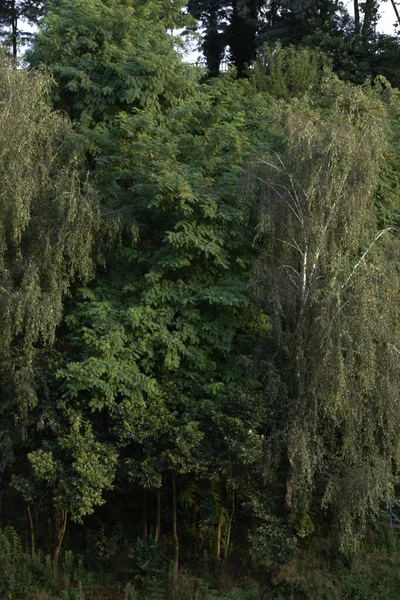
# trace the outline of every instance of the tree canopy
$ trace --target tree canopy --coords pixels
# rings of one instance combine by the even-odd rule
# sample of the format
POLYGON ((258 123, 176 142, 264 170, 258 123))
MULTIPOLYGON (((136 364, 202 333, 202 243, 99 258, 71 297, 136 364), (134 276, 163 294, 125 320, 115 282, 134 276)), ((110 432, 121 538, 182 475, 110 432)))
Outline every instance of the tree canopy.
POLYGON ((398 53, 396 39, 375 37, 376 3, 362 3, 353 21, 339 2, 328 1, 215 4, 112 0, 63 0, 48 5, 23 69, 4 58, 0 71, 0 113, 3 130, 0 153, 0 292, 1 352, 0 589, 4 597, 32 598, 37 592, 62 599, 120 593, 107 585, 126 583, 125 597, 222 599, 303 598, 398 597, 382 580, 382 561, 370 577, 373 597, 354 574, 359 560, 371 560, 371 543, 385 559, 396 562, 385 506, 398 495, 399 353, 399 150, 400 93, 378 70, 386 52, 398 53), (183 63, 184 41, 170 30, 193 26, 193 16, 207 26, 201 41, 209 69, 183 63), (88 571, 98 574, 103 590, 84 582, 88 571), (225 73, 218 73, 223 55, 235 65, 225 73))

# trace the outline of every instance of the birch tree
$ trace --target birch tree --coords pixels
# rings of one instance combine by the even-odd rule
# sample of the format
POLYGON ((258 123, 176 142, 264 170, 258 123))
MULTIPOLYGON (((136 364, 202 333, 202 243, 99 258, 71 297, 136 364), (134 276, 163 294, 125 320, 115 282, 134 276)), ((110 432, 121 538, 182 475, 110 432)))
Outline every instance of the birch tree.
POLYGON ((271 370, 279 379, 279 395, 269 392, 273 427, 269 442, 281 458, 281 468, 286 471, 285 506, 298 533, 303 536, 311 533, 316 525, 310 515, 324 508, 332 510, 342 549, 353 549, 379 504, 393 493, 393 483, 399 456, 398 429, 399 423, 398 274, 394 259, 397 232, 391 227, 378 231, 374 211, 374 192, 379 180, 385 145, 385 111, 377 96, 332 80, 325 84, 324 110, 312 111, 310 97, 293 103, 284 109, 287 135, 286 151, 259 161, 261 193, 258 239, 260 254, 255 273, 260 298, 272 318, 274 335, 269 344, 271 370))

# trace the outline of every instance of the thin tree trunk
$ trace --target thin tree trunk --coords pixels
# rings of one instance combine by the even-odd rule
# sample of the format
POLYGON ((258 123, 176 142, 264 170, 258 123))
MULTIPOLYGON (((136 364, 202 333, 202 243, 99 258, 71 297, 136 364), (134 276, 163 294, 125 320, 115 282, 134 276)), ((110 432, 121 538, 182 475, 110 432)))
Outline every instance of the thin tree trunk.
POLYGON ((12 42, 13 58, 16 63, 17 57, 17 50, 18 52, 17 43, 17 22, 13 20, 12 31, 12 42))
POLYGON ((194 531, 193 540, 193 554, 197 556, 200 552, 201 546, 201 537, 198 533, 198 518, 199 506, 196 498, 193 505, 192 517, 193 531, 194 531))
POLYGON ((145 488, 143 488, 142 499, 142 535, 143 539, 147 539, 148 538, 148 534, 147 513, 147 493, 145 488))
POLYGON ((367 43, 369 36, 372 32, 373 21, 374 13, 374 0, 365 0, 363 7, 364 7, 364 17, 362 29, 362 34, 364 38, 364 43, 367 43))
POLYGON ((396 4, 395 0, 391 0, 391 3, 395 13, 397 20, 399 27, 400 25, 400 14, 396 4))
POLYGON ((17 58, 17 53, 18 49, 17 46, 18 24, 18 20, 15 0, 12 0, 11 10, 12 24, 12 33, 11 31, 12 39, 12 50, 14 62, 16 62, 17 58))
POLYGON ((175 596, 177 589, 178 585, 179 563, 179 540, 177 528, 177 513, 176 490, 176 483, 175 474, 172 474, 173 512, 173 534, 175 545, 175 552, 173 572, 173 593, 175 596))
POLYGON ((354 0, 354 15, 355 29, 355 33, 358 34, 360 33, 360 17, 359 4, 359 0, 354 0))
POLYGON ((290 465, 289 470, 289 472, 286 481, 285 507, 288 512, 290 513, 292 505, 293 491, 293 470, 292 465, 290 465))
POLYGON ((217 529, 217 535, 216 554, 216 558, 217 564, 219 563, 221 556, 221 535, 222 531, 223 513, 222 502, 220 498, 218 514, 217 529))
POLYGON ((161 489, 157 490, 157 517, 155 533, 155 542, 157 543, 159 539, 160 535, 161 523, 161 489))
POLYGON ((59 556, 64 536, 66 531, 68 512, 66 511, 62 511, 61 513, 62 517, 62 520, 60 528, 58 532, 57 539, 57 543, 54 555, 54 560, 55 564, 58 564, 59 560, 59 556))
POLYGON ((216 553, 216 557, 217 565, 220 561, 221 557, 221 549, 222 531, 224 511, 224 503, 223 499, 227 493, 228 482, 225 474, 220 474, 219 487, 219 505, 217 527, 217 536, 216 553))
POLYGON ((32 557, 34 556, 35 552, 35 536, 34 527, 31 509, 30 505, 28 503, 27 508, 30 528, 31 548, 31 553, 32 557))
POLYGON ((232 489, 231 502, 231 510, 228 525, 228 527, 226 539, 224 551, 224 555, 223 564, 225 565, 229 552, 231 536, 232 527, 235 510, 235 496, 234 489, 232 489))

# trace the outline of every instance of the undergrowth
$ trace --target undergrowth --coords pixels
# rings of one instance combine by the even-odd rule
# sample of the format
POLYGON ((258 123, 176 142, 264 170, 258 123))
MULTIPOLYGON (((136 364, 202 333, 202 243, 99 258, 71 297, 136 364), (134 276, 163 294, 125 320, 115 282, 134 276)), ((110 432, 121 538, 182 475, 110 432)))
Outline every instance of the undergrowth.
MULTIPOLYGON (((290 560, 281 566, 271 562, 258 566, 258 570, 250 575, 244 572, 238 577, 238 569, 196 574, 192 571, 182 569, 175 590, 172 584, 171 570, 166 570, 162 573, 152 565, 136 560, 140 568, 138 574, 125 582, 112 581, 111 574, 101 574, 98 569, 95 574, 85 569, 82 560, 70 551, 64 551, 59 565, 55 564, 51 557, 40 552, 31 555, 23 545, 15 530, 9 526, 0 531, 0 600, 105 600, 199 600, 400 600, 400 544, 390 531, 384 543, 376 544, 350 562, 338 557, 328 561, 329 549, 308 548, 299 552, 290 560)), ((136 542, 131 549, 138 551, 143 544, 136 542)))

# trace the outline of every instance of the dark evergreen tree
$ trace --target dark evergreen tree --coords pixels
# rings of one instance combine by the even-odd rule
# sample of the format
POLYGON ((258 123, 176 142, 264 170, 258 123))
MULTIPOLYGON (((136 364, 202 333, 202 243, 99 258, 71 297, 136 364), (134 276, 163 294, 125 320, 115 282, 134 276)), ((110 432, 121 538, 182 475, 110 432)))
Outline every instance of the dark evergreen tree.
POLYGON ((191 15, 199 21, 198 28, 204 28, 204 30, 199 48, 205 56, 207 68, 211 76, 215 76, 219 74, 220 64, 224 56, 227 42, 227 5, 221 0, 190 0, 188 6, 188 10, 191 15))
POLYGON ((227 31, 227 42, 229 46, 229 56, 232 62, 237 68, 239 76, 243 76, 247 67, 251 65, 256 56, 257 44, 257 35, 260 23, 259 21, 260 11, 262 4, 261 0, 234 0, 232 4, 230 15, 230 22, 227 31))
POLYGON ((231 61, 237 68, 239 76, 243 75, 246 69, 254 60, 258 50, 265 42, 271 45, 278 42, 285 46, 291 44, 297 45, 304 42, 305 38, 320 34, 314 45, 319 44, 321 35, 325 38, 343 36, 348 22, 348 15, 339 0, 263 0, 231 0, 227 1, 193 0, 189 4, 189 12, 200 21, 200 27, 204 29, 204 34, 199 47, 205 54, 207 65, 212 75, 217 74, 221 59, 226 50, 231 61))
POLYGON ((4 44, 11 49, 14 60, 16 60, 18 52, 18 47, 31 39, 32 33, 26 30, 23 25, 24 23, 30 26, 34 26, 38 24, 44 13, 46 3, 42 0, 3 0, 0 5, 0 36, 3 40, 4 44))
POLYGON ((292 44, 297 45, 303 42, 307 36, 312 36, 319 32, 326 36, 332 36, 343 35, 347 17, 347 13, 339 0, 272 0, 267 7, 265 20, 262 26, 262 40, 270 44, 278 41, 284 46, 292 44))

